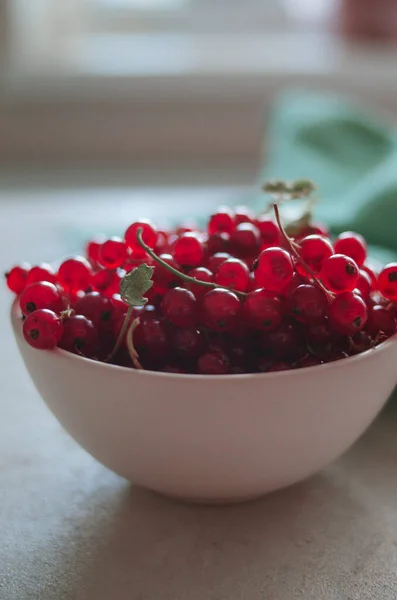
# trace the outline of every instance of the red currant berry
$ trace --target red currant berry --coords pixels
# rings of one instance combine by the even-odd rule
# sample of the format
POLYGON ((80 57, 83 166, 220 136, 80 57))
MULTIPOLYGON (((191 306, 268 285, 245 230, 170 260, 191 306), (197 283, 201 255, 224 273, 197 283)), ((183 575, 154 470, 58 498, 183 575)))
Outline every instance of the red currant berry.
POLYGON ((160 371, 164 373, 179 374, 188 374, 188 371, 180 366, 174 365, 166 365, 166 366, 160 369, 160 371))
POLYGON ((242 222, 238 225, 232 233, 230 243, 231 241, 232 252, 241 257, 250 257, 257 254, 261 246, 261 236, 258 228, 251 223, 242 222))
MULTIPOLYGON (((200 281, 211 283, 214 281, 214 276, 212 272, 208 269, 203 267, 199 267, 190 271, 189 271, 188 275, 200 281)), ((201 300, 208 291, 208 288, 199 284, 188 282, 184 285, 195 295, 197 300, 201 300)))
POLYGON ((92 269, 90 263, 82 257, 76 257, 64 261, 59 268, 57 277, 59 284, 63 287, 66 292, 75 292, 81 290, 86 290, 90 285, 92 281, 92 269))
POLYGON ((207 249, 209 254, 212 255, 216 253, 223 252, 228 252, 230 245, 230 234, 223 232, 217 232, 209 236, 207 244, 207 249))
POLYGON ((337 237, 334 245, 335 249, 335 253, 344 255, 352 258, 359 267, 363 265, 367 256, 367 245, 365 239, 360 234, 353 232, 344 232, 337 237))
POLYGON ((279 298, 272 292, 262 289, 258 289, 248 294, 243 307, 243 316, 249 326, 255 329, 264 330, 272 330, 276 329, 281 325, 283 317, 283 305, 279 298))
POLYGON ((176 354, 181 360, 186 361, 194 360, 204 351, 205 341, 203 335, 199 330, 193 328, 191 329, 177 329, 174 333, 172 339, 172 348, 176 354))
POLYGON ((221 288, 217 288, 207 293, 203 298, 202 313, 202 317, 206 326, 216 331, 224 331, 231 330, 236 323, 240 311, 241 305, 239 298, 233 292, 221 288))
POLYGON ((229 373, 229 362, 226 356, 217 352, 213 351, 202 354, 198 360, 197 367, 198 372, 202 374, 211 375, 224 375, 229 373))
POLYGON ((29 314, 23 324, 23 334, 24 338, 29 345, 37 349, 52 349, 56 347, 62 337, 63 327, 60 317, 51 310, 43 309, 39 309, 29 314))
POLYGON ((83 315, 72 315, 64 321, 63 328, 63 334, 59 344, 61 348, 70 352, 78 354, 82 354, 86 357, 94 357, 98 339, 97 332, 92 322, 83 315))
POLYGON ((167 232, 163 230, 158 230, 158 235, 156 244, 155 248, 156 254, 158 254, 167 253, 169 248, 169 237, 167 232))
POLYGON ((139 243, 137 236, 139 228, 142 228, 142 238, 146 245, 153 249, 156 245, 158 237, 158 233, 156 227, 148 220, 143 220, 134 223, 125 231, 125 241, 127 245, 132 251, 134 256, 145 256, 146 253, 139 243))
POLYGON ((378 280, 378 288, 382 295, 389 299, 393 301, 397 301, 397 263, 388 263, 382 270, 379 275, 378 280))
POLYGON ((305 331, 307 341, 310 345, 319 346, 325 346, 331 342, 332 338, 332 333, 330 329, 329 324, 327 321, 317 323, 309 324, 305 331))
POLYGON ((30 269, 30 265, 24 262, 22 265, 14 267, 7 273, 5 275, 8 288, 13 292, 18 295, 23 291, 26 286, 27 277, 30 269))
POLYGON ((338 293, 347 292, 352 290, 356 287, 359 275, 359 270, 354 260, 346 256, 339 254, 335 254, 327 259, 324 263, 320 275, 321 279, 330 292, 338 293))
POLYGON ((327 227, 322 224, 310 224, 305 227, 300 231, 298 237, 297 235, 297 240, 299 240, 310 235, 319 235, 323 237, 329 237, 329 231, 327 227))
POLYGON ((56 274, 53 268, 48 264, 44 263, 40 265, 32 267, 29 273, 27 278, 26 285, 30 285, 32 283, 40 282, 44 281, 49 282, 55 284, 57 279, 56 274))
POLYGON ((249 270, 245 263, 238 259, 231 258, 220 264, 215 280, 217 284, 230 289, 243 292, 247 289, 249 282, 249 270))
POLYGON ((375 305, 369 309, 368 314, 368 320, 366 326, 366 330, 372 335, 376 336, 380 331, 384 333, 388 336, 393 335, 397 330, 397 322, 393 312, 384 307, 379 305, 375 305))
POLYGON ((357 289, 365 300, 369 297, 371 290, 372 284, 370 275, 365 271, 365 270, 361 269, 359 271, 359 275, 358 280, 356 286, 357 289))
POLYGON ((262 215, 256 220, 256 225, 259 230, 261 235, 262 247, 261 249, 263 250, 270 247, 274 247, 279 245, 281 237, 280 229, 276 223, 266 215, 262 215))
POLYGON ((21 295, 19 300, 22 313, 26 316, 31 313, 39 309, 48 309, 56 313, 60 313, 63 309, 63 304, 61 296, 56 286, 48 282, 38 282, 32 284, 25 288, 21 295))
POLYGON ((290 298, 295 289, 299 286, 304 284, 308 282, 308 279, 295 272, 292 278, 285 288, 283 288, 282 292, 282 296, 285 298, 290 298))
POLYGON ((162 301, 162 308, 164 316, 175 326, 185 328, 194 326, 197 319, 197 302, 195 296, 191 291, 184 288, 177 287, 167 292, 162 301))
POLYGON ((278 247, 271 247, 261 252, 254 266, 255 275, 255 279, 259 287, 262 287, 271 291, 280 292, 289 284, 293 276, 294 268, 291 256, 286 250, 278 247))
POLYGON ((266 372, 276 372, 288 370, 291 368, 289 364, 285 362, 278 361, 278 362, 271 363, 268 367, 266 372))
POLYGON ((100 246, 98 258, 100 264, 104 267, 110 269, 114 269, 122 266, 128 257, 128 251, 126 243, 122 239, 117 237, 112 238, 107 240, 100 246))
POLYGON ((114 307, 110 299, 103 296, 97 292, 91 292, 78 299, 75 305, 75 309, 77 313, 83 315, 93 323, 97 327, 110 322, 114 311, 114 307))
POLYGON ((367 308, 363 299, 358 295, 350 291, 342 293, 335 298, 330 306, 329 317, 331 327, 340 334, 350 336, 361 330, 364 326, 367 320, 367 308))
POLYGON ((121 278, 118 272, 113 270, 102 269, 94 274, 92 278, 92 288, 97 291, 109 297, 119 292, 121 278))
POLYGON ((223 232, 230 233, 234 230, 235 224, 234 213, 227 207, 220 207, 217 213, 213 214, 210 218, 208 224, 208 232, 210 235, 219 232, 223 232))
POLYGON ((230 254, 223 252, 219 252, 211 256, 208 262, 208 268, 215 276, 221 264, 232 257, 230 254))
POLYGON ((238 225, 242 223, 253 223, 255 222, 255 218, 253 212, 246 206, 237 206, 234 211, 235 213, 234 220, 236 225, 238 225))
POLYGON ((203 259, 204 255, 204 250, 202 242, 198 234, 192 232, 188 232, 179 237, 176 241, 174 247, 174 257, 177 262, 184 267, 195 267, 199 266, 203 259))
MULTIPOLYGON (((316 274, 320 272, 325 260, 334 254, 331 242, 327 238, 317 235, 310 235, 300 240, 299 244, 300 248, 299 253, 302 259, 316 274)), ((298 260, 296 268, 303 276, 307 274, 303 265, 298 260)))
MULTIPOLYGON (((160 264, 156 263, 153 274, 154 287, 157 294, 163 295, 169 290, 179 285, 181 281, 180 277, 171 272, 164 267, 160 264)), ((180 271, 180 267, 171 254, 161 254, 160 257, 162 260, 172 267, 180 271)))
POLYGON ((304 354, 305 350, 300 326, 295 322, 284 321, 279 328, 273 331, 268 331, 262 332, 260 340, 260 346, 267 356, 277 360, 296 359, 304 354))
POLYGON ((104 240, 92 240, 87 243, 86 248, 86 254, 87 258, 94 267, 98 266, 99 256, 99 251, 102 244, 104 240))
POLYGON ((122 314, 123 315, 125 315, 128 309, 128 307, 127 303, 123 301, 120 295, 121 294, 113 294, 110 299, 111 300, 112 308, 113 306, 112 311, 114 316, 122 314))
POLYGON ((361 266, 361 270, 366 272, 369 276, 371 281, 371 291, 373 291, 377 289, 377 275, 374 270, 369 266, 365 264, 361 266))
POLYGON ((314 285, 312 284, 305 284, 297 287, 294 291, 291 296, 292 312, 294 317, 301 322, 311 324, 321 322, 327 314, 328 310, 328 301, 323 291, 314 285))
POLYGON ((157 360, 168 357, 170 353, 170 347, 169 332, 163 319, 152 317, 154 318, 142 320, 134 333, 134 344, 138 351, 138 352, 157 360))

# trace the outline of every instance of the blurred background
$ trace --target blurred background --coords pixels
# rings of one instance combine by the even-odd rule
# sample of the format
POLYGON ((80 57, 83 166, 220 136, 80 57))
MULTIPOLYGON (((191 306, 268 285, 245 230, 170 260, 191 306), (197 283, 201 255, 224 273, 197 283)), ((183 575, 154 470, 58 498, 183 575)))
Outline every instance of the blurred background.
POLYGON ((397 81, 393 43, 397 37, 397 3, 392 0, 270 0, 84 0, 0 0, 0 54, 2 59, 0 97, 0 164, 13 168, 130 168, 144 167, 177 168, 181 167, 247 169, 253 173, 259 164, 266 125, 267 110, 279 91, 292 86, 341 92, 355 96, 367 104, 396 111, 397 81))
POLYGON ((81 241, 96 231, 118 233, 129 220, 144 213, 162 220, 172 215, 205 213, 218 202, 238 202, 256 185, 268 148, 267 134, 280 93, 291 88, 340 94, 395 117, 397 84, 396 67, 397 1, 389 0, 301 0, 101 0, 0 0, 0 225, 3 245, 13 235, 12 224, 18 219, 30 251, 13 248, 11 260, 43 260, 77 249, 81 241))

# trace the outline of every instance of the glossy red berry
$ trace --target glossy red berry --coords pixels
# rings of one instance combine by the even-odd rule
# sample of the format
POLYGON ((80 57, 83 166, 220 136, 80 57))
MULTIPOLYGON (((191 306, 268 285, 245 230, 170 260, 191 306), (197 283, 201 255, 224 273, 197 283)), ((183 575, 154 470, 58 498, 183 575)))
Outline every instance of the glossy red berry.
POLYGON ((202 318, 206 326, 216 331, 226 331, 231 330, 236 323, 241 307, 240 299, 233 292, 221 288, 217 288, 207 293, 203 298, 202 311, 202 318))
POLYGON ((254 223, 255 221, 255 216, 253 212, 246 206, 239 205, 234 208, 234 220, 236 225, 238 225, 242 223, 254 223))
POLYGON ((209 255, 212 255, 219 252, 228 252, 230 247, 230 234, 223 232, 217 232, 209 236, 207 243, 207 248, 209 255))
POLYGON ((98 339, 97 332, 92 322, 83 315, 73 315, 64 320, 63 329, 63 334, 59 344, 61 348, 70 352, 83 355, 86 357, 94 357, 98 339))
POLYGON ((205 346, 205 342, 203 334, 197 329, 193 328, 187 329, 178 329, 173 333, 172 340, 172 348, 173 350, 180 360, 187 361, 195 360, 203 351, 205 346))
POLYGON ((249 326, 255 329, 266 331, 275 330, 281 325, 284 312, 282 303, 275 293, 264 289, 258 289, 248 294, 243 306, 243 318, 249 326))
POLYGON ((300 327, 296 322, 284 321, 279 328, 273 331, 266 331, 262 332, 260 340, 260 346, 267 356, 275 360, 295 360, 304 354, 304 346, 300 327))
MULTIPOLYGON (((155 293, 163 295, 169 290, 181 284, 181 278, 168 270, 160 264, 156 263, 154 267, 153 277, 155 293)), ((160 255, 160 258, 170 266, 179 271, 181 268, 171 254, 165 253, 160 255)))
POLYGON ((57 288, 54 284, 47 282, 37 282, 26 287, 20 296, 19 302, 22 313, 26 316, 31 313, 39 309, 48 309, 58 314, 63 310, 63 302, 60 294, 57 288))
POLYGON ((103 326, 110 323, 114 310, 114 306, 110 299, 97 292, 89 292, 77 300, 74 307, 77 314, 83 315, 88 319, 96 326, 103 326))
POLYGON ((384 333, 388 336, 393 335, 397 330, 397 321, 395 316, 392 311, 389 310, 385 307, 379 305, 375 305, 369 309, 368 314, 368 320, 366 326, 366 330, 372 335, 376 336, 380 331, 384 333))
POLYGON ((112 308, 113 316, 121 314, 123 315, 127 312, 128 308, 128 307, 127 303, 123 301, 120 295, 121 294, 113 294, 110 299, 112 306, 112 308))
POLYGON ((303 284, 296 288, 291 295, 292 315, 298 320, 304 323, 312 324, 320 322, 324 319, 328 312, 329 304, 326 296, 324 292, 316 286, 312 284, 303 284))
POLYGON ((371 292, 372 284, 371 278, 369 274, 364 270, 360 268, 359 275, 356 287, 365 301, 369 296, 371 292))
POLYGON ((157 360, 167 357, 170 353, 170 345, 169 332, 163 319, 154 317, 150 319, 142 320, 140 324, 135 331, 133 337, 135 346, 138 352, 142 352, 144 356, 148 356, 157 360))
POLYGON ((247 257, 256 256, 260 249, 261 245, 261 236, 258 228, 252 223, 243 222, 238 225, 237 226, 232 233, 230 240, 232 251, 235 255, 243 258, 247 257))
POLYGON ((383 268, 378 277, 378 284, 379 290, 383 296, 393 301, 397 301, 397 263, 389 263, 383 268))
POLYGON ((311 224, 306 226, 300 231, 298 236, 297 237, 298 242, 301 239, 310 235, 319 235, 325 237, 329 237, 329 230, 325 225, 321 224, 311 224))
POLYGON ((280 229, 276 223, 266 215, 262 215, 257 219, 255 223, 257 227, 260 232, 262 245, 260 250, 263 250, 270 247, 274 247, 279 245, 281 237, 280 229))
POLYGON ((156 243, 155 250, 156 254, 168 253, 169 247, 169 235, 167 231, 162 230, 158 230, 157 242, 156 243))
POLYGON ((215 351, 210 351, 201 355, 197 363, 197 369, 199 373, 209 375, 224 375, 229 373, 229 362, 226 356, 222 354, 215 351))
POLYGON ((153 249, 156 245, 158 237, 157 229, 151 221, 143 219, 143 220, 134 223, 125 231, 125 241, 128 247, 132 250, 133 256, 145 256, 146 254, 145 250, 141 246, 137 238, 138 230, 142 228, 142 238, 146 245, 153 249))
POLYGON ((366 264, 362 265, 361 270, 365 271, 369 276, 371 281, 371 291, 373 291, 377 289, 377 274, 375 274, 375 272, 373 268, 366 264))
POLYGON ((231 255, 225 252, 218 252, 209 258, 208 264, 208 268, 215 276, 221 264, 232 257, 231 255))
POLYGON ((112 270, 102 269, 94 274, 92 278, 91 284, 94 291, 99 291, 100 293, 110 297, 114 294, 119 293, 120 285, 121 278, 119 272, 112 270))
POLYGON ((96 267, 98 265, 99 255, 99 251, 102 244, 104 240, 92 240, 87 243, 86 248, 86 256, 92 265, 92 266, 96 267))
POLYGON ((359 267, 363 265, 367 256, 367 245, 365 239, 360 234, 353 232, 344 232, 337 237, 334 245, 335 249, 335 253, 344 255, 352 258, 359 267))
POLYGON ((255 265, 255 279, 259 287, 262 287, 271 291, 280 292, 285 288, 292 279, 294 272, 294 268, 291 256, 286 250, 278 247, 271 247, 261 252, 255 265))
POLYGON ((163 299, 161 304, 164 316, 175 326, 185 328, 194 326, 197 320, 197 302, 193 293, 185 288, 177 287, 167 292, 163 299))
POLYGON ((328 320, 320 322, 309 324, 305 331, 307 341, 310 345, 319 346, 323 347, 330 343, 333 335, 328 320))
POLYGON ((350 336, 361 330, 364 326, 367 320, 367 308, 363 299, 358 295, 352 292, 345 292, 338 295, 333 301, 330 306, 329 313, 329 318, 331 327, 340 334, 350 336))
POLYGON ((34 348, 39 349, 52 349, 56 347, 60 340, 63 332, 63 325, 60 317, 51 310, 43 309, 39 309, 29 314, 23 324, 23 336, 27 343, 34 348))
POLYGON ((31 285, 29 284, 39 282, 46 281, 55 284, 57 280, 56 274, 54 270, 51 265, 44 263, 40 265, 32 267, 29 272, 26 282, 26 285, 31 285))
POLYGON ((64 261, 59 268, 57 277, 59 284, 63 287, 66 292, 76 292, 80 290, 86 290, 90 285, 92 281, 92 269, 90 264, 84 257, 76 257, 64 261))
POLYGON ((227 207, 220 207, 217 212, 210 217, 208 224, 208 232, 210 235, 218 232, 222 232, 231 233, 235 226, 235 216, 232 210, 227 207))
POLYGON ((330 292, 338 293, 347 292, 353 290, 357 285, 359 274, 359 270, 354 260, 344 255, 336 254, 327 259, 324 263, 319 277, 330 292))
MULTIPOLYGON (((299 254, 302 259, 314 273, 318 274, 320 272, 325 260, 334 254, 331 242, 327 238, 317 235, 310 235, 300 240, 299 245, 300 247, 299 254)), ((303 275, 307 274, 303 265, 298 260, 296 267, 299 273, 303 275)))
POLYGON ((100 245, 98 256, 99 263, 104 267, 110 269, 114 269, 122 266, 128 257, 128 249, 126 243, 121 238, 113 237, 105 241, 100 245))
MULTIPOLYGON (((199 267, 188 272, 189 276, 201 281, 208 283, 212 283, 214 280, 214 276, 212 272, 208 269, 204 267, 199 267)), ((209 290, 210 289, 202 285, 190 282, 186 282, 185 285, 186 288, 193 292, 197 300, 203 299, 202 298, 209 290)))
POLYGON ((175 242, 173 251, 175 260, 184 267, 196 267, 200 265, 204 256, 204 250, 202 242, 198 234, 192 232, 188 232, 179 237, 175 242))
POLYGON ((28 263, 24 263, 19 266, 13 267, 9 272, 5 274, 7 286, 13 292, 18 295, 23 291, 26 286, 26 283, 30 268, 30 266, 28 263))
POLYGON ((230 289, 243 292, 247 289, 249 282, 249 270, 245 263, 238 259, 230 258, 221 264, 217 272, 215 280, 217 284, 230 289))

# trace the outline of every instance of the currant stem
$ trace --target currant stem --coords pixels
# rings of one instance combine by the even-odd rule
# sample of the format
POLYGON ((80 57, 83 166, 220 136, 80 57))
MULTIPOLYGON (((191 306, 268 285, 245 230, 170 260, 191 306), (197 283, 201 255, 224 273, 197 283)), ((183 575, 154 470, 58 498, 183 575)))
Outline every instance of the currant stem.
POLYGON ((143 241, 142 235, 143 231, 140 227, 137 232, 137 239, 142 248, 148 253, 150 257, 167 270, 186 282, 197 284, 211 289, 217 288, 222 289, 227 289, 235 294, 241 298, 247 298, 247 293, 239 291, 211 282, 202 281, 196 278, 185 274, 176 269, 163 260, 143 241))
POLYGON ((104 362, 108 363, 113 359, 120 347, 123 339, 127 330, 130 320, 135 307, 129 306, 121 329, 114 347, 112 351, 109 355, 104 362))
POLYGON ((330 302, 334 299, 334 295, 329 291, 317 277, 317 276, 314 272, 301 257, 297 249, 299 246, 287 235, 281 222, 279 210, 277 203, 273 203, 273 207, 277 223, 284 238, 286 242, 290 248, 293 254, 303 267, 306 272, 311 276, 314 282, 325 294, 327 298, 330 302))
POLYGON ((127 348, 132 361, 136 369, 143 370, 143 368, 139 360, 139 356, 134 346, 133 341, 133 333, 137 327, 140 323, 139 316, 132 321, 132 322, 127 332, 126 338, 127 348))

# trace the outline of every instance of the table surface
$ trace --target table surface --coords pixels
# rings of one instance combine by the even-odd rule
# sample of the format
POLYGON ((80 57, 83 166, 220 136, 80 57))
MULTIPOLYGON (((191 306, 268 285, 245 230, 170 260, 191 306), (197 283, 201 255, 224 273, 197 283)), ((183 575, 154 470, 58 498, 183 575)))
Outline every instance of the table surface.
MULTIPOLYGON (((10 297, 1 286, 0 409, 0 600, 391 600, 397 598, 397 410, 392 402, 358 443, 336 463, 304 483, 249 504, 224 507, 204 507, 179 504, 137 488, 105 469, 78 447, 44 406, 28 377, 11 336, 7 313, 10 297)), ((187 198, 205 211, 209 204, 233 196, 237 190, 221 188, 141 188, 132 192, 128 188, 43 190, 34 188, 5 188, 0 194, 0 267, 3 271, 13 263, 28 258, 33 262, 56 257, 71 251, 84 232, 106 226, 116 228, 140 213, 168 214, 168 197, 186 203, 187 198), (109 200, 113 202, 109 219, 109 200)))

